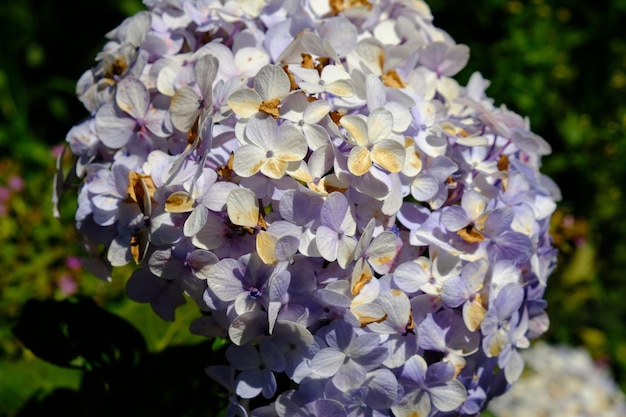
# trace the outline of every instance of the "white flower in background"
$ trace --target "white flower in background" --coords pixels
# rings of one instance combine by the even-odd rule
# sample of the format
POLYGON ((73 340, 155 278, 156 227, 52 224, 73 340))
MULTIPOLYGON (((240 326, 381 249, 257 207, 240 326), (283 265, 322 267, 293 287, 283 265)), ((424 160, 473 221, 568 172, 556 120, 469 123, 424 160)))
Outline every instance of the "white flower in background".
POLYGON ((583 349, 565 346, 551 346, 543 342, 538 342, 522 354, 528 369, 513 388, 506 394, 492 401, 489 410, 498 417, 515 417, 538 416, 561 417, 621 417, 626 415, 626 398, 604 366, 595 363, 587 351, 583 349))

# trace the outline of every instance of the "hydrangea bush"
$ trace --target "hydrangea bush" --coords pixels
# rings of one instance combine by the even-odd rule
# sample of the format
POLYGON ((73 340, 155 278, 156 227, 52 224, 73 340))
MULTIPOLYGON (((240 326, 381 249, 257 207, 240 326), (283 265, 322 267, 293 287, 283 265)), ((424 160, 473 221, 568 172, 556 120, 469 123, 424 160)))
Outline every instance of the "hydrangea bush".
MULTIPOLYGON (((227 415, 283 416, 416 416, 475 415, 519 378, 524 366, 520 351, 549 327, 542 294, 557 257, 547 230, 560 191, 540 170, 541 157, 551 152, 549 144, 530 130, 528 120, 495 103, 484 93, 489 83, 476 72, 463 87, 453 78, 469 60, 469 49, 435 26, 428 6, 420 0, 144 0, 148 9, 129 18, 111 32, 95 66, 82 75, 76 89, 90 116, 70 130, 66 138, 76 161, 69 177, 80 178, 76 224, 92 257, 87 267, 105 279, 113 267, 138 264, 126 285, 129 298, 148 303, 161 318, 174 321, 175 309, 190 299, 201 311, 189 330, 196 334, 229 339, 225 363, 206 370, 230 394, 227 415)), ((71 180, 58 177, 59 191, 71 180)))

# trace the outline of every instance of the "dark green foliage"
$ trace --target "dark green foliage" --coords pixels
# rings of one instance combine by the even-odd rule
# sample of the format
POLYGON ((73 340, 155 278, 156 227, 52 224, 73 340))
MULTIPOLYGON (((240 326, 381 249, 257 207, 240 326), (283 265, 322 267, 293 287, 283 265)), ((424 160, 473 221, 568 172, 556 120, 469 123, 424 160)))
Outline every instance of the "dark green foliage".
POLYGON ((30 398, 17 416, 26 416, 47 414, 73 416, 189 416, 216 415, 225 404, 199 364, 218 364, 224 360, 222 354, 215 352, 211 355, 206 354, 211 351, 211 342, 206 342, 191 346, 173 346, 162 352, 149 355, 141 333, 125 320, 100 308, 90 299, 81 298, 73 301, 31 300, 27 302, 13 332, 23 344, 40 358, 61 367, 78 369, 82 371, 80 386, 76 391, 65 388, 56 389, 43 398, 30 398), (212 401, 198 401, 202 398, 212 398, 212 401))

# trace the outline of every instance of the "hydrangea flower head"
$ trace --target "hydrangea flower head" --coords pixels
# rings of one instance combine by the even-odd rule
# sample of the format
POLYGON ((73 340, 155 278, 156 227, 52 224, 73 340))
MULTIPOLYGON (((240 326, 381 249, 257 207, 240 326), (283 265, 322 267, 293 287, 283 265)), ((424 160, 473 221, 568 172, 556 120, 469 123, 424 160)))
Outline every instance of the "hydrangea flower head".
POLYGON ((540 171, 542 157, 550 152, 548 143, 531 131, 526 119, 494 103, 484 92, 489 83, 476 73, 465 87, 452 78, 468 63, 469 49, 435 26, 428 5, 420 0, 311 1, 259 0, 144 0, 147 10, 129 18, 107 35, 109 41, 78 83, 77 94, 90 116, 70 130, 66 138, 76 161, 72 175, 80 179, 76 225, 94 259, 89 263, 99 276, 108 277, 112 267, 134 262, 138 267, 127 282, 128 296, 139 302, 147 302, 163 320, 174 320, 176 308, 189 300, 199 307, 198 319, 190 326, 193 333, 230 339, 225 363, 206 372, 229 390, 228 415, 344 415, 348 416, 473 415, 517 381, 523 367, 522 350, 547 327, 542 295, 557 258, 547 229, 560 192, 540 171))

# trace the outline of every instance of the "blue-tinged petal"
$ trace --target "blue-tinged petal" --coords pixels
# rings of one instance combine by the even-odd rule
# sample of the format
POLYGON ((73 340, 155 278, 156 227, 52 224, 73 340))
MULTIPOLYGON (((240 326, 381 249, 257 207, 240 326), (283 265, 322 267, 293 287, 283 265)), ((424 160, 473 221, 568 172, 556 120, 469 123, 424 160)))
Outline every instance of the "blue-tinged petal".
POLYGON ((408 381, 410 381, 411 385, 420 386, 424 386, 426 373, 428 366, 426 362, 422 356, 415 354, 405 363, 402 369, 401 374, 402 378, 408 381))
MULTIPOLYGON (((324 399, 320 399, 315 401, 315 412, 309 415, 312 416, 324 416, 343 417, 347 416, 344 406, 340 402, 333 400, 324 399)), ((284 416, 290 416, 288 413, 284 416)))
POLYGON ((436 323, 431 314, 428 314, 424 320, 418 325, 418 340, 420 348, 427 350, 432 350, 441 352, 445 352, 447 350, 445 338, 446 332, 436 323))
POLYGON ((202 94, 205 101, 210 104, 212 101, 212 90, 214 81, 219 67, 219 61, 214 55, 204 55, 195 62, 194 71, 196 82, 202 94))
POLYGON ((486 234, 494 238, 508 230, 510 226, 514 219, 514 214, 512 210, 508 208, 500 208, 491 212, 488 216, 485 221, 484 229, 486 234))
POLYGON ((117 149, 125 146, 134 134, 134 129, 136 125, 136 121, 129 117, 124 117, 117 111, 111 103, 107 103, 102 105, 96 114, 95 119, 96 134, 103 144, 108 147, 113 149, 117 149))
POLYGON ((287 236, 283 236, 276 242, 275 251, 276 258, 280 261, 288 261, 292 260, 297 251, 300 245, 300 241, 297 237, 288 235, 287 236))
POLYGON ((415 178, 411 184, 411 194, 416 200, 421 201, 427 201, 436 195, 436 194, 439 189, 440 183, 438 179, 434 176, 429 174, 422 173, 415 178))
POLYGON ((174 310, 179 306, 185 303, 185 298, 182 293, 179 286, 174 282, 161 279, 144 269, 137 269, 133 273, 126 286, 127 295, 132 299, 138 302, 150 302, 152 308, 158 316, 167 321, 174 321, 174 310))
POLYGON ((466 281, 459 276, 455 276, 446 280, 442 286, 441 297, 445 304, 450 307, 455 308, 467 301, 471 294, 468 289, 466 281))
POLYGON ((391 409, 395 417, 429 417, 431 410, 431 401, 429 395, 425 392, 421 390, 417 390, 407 394, 397 403, 391 409))
POLYGON ((409 332, 404 335, 400 334, 392 335, 385 341, 384 345, 388 351, 388 357, 382 364, 388 368, 393 369, 398 368, 406 363, 408 359, 418 351, 418 343, 416 334, 409 332))
POLYGON ((235 272, 237 269, 237 260, 227 258, 221 260, 213 266, 207 277, 207 282, 209 286, 209 290, 219 299, 223 301, 233 301, 242 291, 242 282, 235 276, 235 272))
POLYGON ((337 232, 325 226, 321 226, 316 230, 315 242, 318 250, 322 257, 327 261, 332 262, 337 259, 339 243, 338 236, 337 232))
POLYGON ((181 262, 172 258, 172 251, 171 247, 166 249, 158 249, 152 252, 148 260, 148 266, 150 271, 155 275, 164 279, 170 280, 182 273, 184 268, 181 262))
POLYGON ((409 261, 398 265, 392 274, 392 279, 397 288, 408 294, 416 293, 420 288, 422 286, 428 282, 429 278, 424 269, 419 263, 413 261, 409 261))
POLYGON ((187 132, 192 127, 199 113, 200 105, 200 98, 193 88, 187 86, 183 86, 176 91, 171 100, 169 110, 172 123, 179 131, 187 132))
POLYGON ((337 192, 332 192, 326 199, 321 207, 320 218, 322 224, 336 231, 339 231, 346 216, 349 210, 349 203, 344 194, 337 192))
POLYGON ((455 232, 467 226, 470 221, 464 208, 460 206, 450 206, 442 209, 441 216, 441 223, 447 230, 455 232))
POLYGON ((334 291, 323 288, 318 290, 314 294, 314 298, 316 302, 323 304, 321 305, 333 306, 337 308, 349 308, 351 303, 350 298, 344 295, 334 291))
POLYGON ((446 384, 434 387, 430 387, 428 390, 433 406, 439 410, 445 412, 451 411, 459 407, 467 398, 467 393, 463 384, 455 379, 446 384))
POLYGON ((429 366, 426 372, 426 380, 429 387, 433 387, 445 384, 450 381, 454 379, 454 367, 452 363, 448 362, 438 362, 429 366))
POLYGON ((196 247, 209 250, 215 249, 220 247, 226 239, 227 227, 223 218, 211 212, 208 212, 206 221, 203 227, 196 234, 192 236, 192 242, 196 247))
POLYGON ((228 336, 233 343, 240 346, 248 344, 254 341, 258 341, 266 336, 267 328, 267 314, 259 310, 245 312, 233 319, 228 330, 228 336))
POLYGON ((337 350, 341 351, 345 351, 355 338, 354 328, 346 322, 342 321, 335 321, 330 324, 325 336, 325 339, 329 346, 337 350))
POLYGON ((107 259, 112 266, 123 266, 128 264, 132 260, 132 256, 130 248, 130 242, 131 236, 127 235, 117 235, 110 245, 107 252, 107 259))
POLYGON ((386 349, 380 345, 381 339, 378 334, 362 334, 364 335, 357 336, 351 345, 349 351, 353 360, 365 367, 376 367, 383 362, 387 355, 386 349))
POLYGON ((280 349, 270 340, 266 340, 260 344, 260 354, 263 362, 267 367, 273 371, 278 372, 283 372, 287 365, 284 355, 280 349))
POLYGON ((332 381, 336 388, 343 392, 360 387, 365 381, 366 373, 364 368, 359 364, 352 360, 347 360, 339 369, 333 377, 332 381))
POLYGON ((257 350, 253 345, 241 345, 243 346, 231 345, 225 350, 225 356, 229 363, 237 370, 249 370, 258 369, 261 364, 261 358, 257 350))
POLYGON ((238 396, 245 399, 249 399, 257 397, 263 389, 264 378, 262 370, 252 370, 246 371, 238 375, 235 382, 235 391, 238 396))
POLYGON ((290 82, 288 77, 284 70, 280 66, 274 65, 266 65, 258 72, 255 78, 254 87, 262 99, 265 101, 276 98, 282 99, 289 94, 290 88, 290 82))
POLYGON ((185 222, 183 228, 183 232, 184 236, 189 237, 193 236, 201 230, 205 225, 207 221, 209 213, 207 208, 204 205, 200 204, 194 208, 185 222))
POLYGON ((156 245, 171 245, 178 241, 182 236, 182 231, 178 224, 181 224, 180 215, 165 212, 163 206, 159 206, 151 217, 150 226, 150 241, 156 245))
POLYGON ((510 260, 516 263, 525 263, 532 257, 534 250, 534 246, 529 237, 521 233, 510 231, 512 232, 506 232, 496 238, 492 245, 489 247, 493 248, 493 253, 496 260, 505 259, 510 260))
POLYGON ((388 409, 396 400, 398 392, 398 383, 396 378, 390 370, 381 368, 368 373, 364 385, 368 387, 367 395, 365 401, 368 406, 373 409, 378 410, 388 409))
POLYGON ((522 374, 524 367, 524 361, 517 349, 513 348, 509 354, 507 362, 504 368, 505 377, 508 383, 512 384, 516 382, 522 374))
POLYGON ((117 83, 116 96, 115 94, 116 103, 120 109, 131 115, 135 119, 143 119, 148 109, 150 101, 148 90, 142 82, 133 77, 126 77, 117 83))
POLYGON ((311 361, 311 369, 318 375, 324 377, 330 377, 336 374, 344 362, 346 355, 334 348, 325 348, 318 351, 311 361))
POLYGON ((510 318, 520 307, 524 299, 524 290, 520 284, 514 283, 507 285, 499 292, 494 304, 494 306, 497 312, 497 316, 500 321, 510 318))
POLYGON ((262 391, 263 397, 268 399, 273 397, 276 393, 277 389, 277 382, 274 373, 267 369, 262 371, 263 380, 262 391))
POLYGON ((202 250, 198 249, 192 251, 189 255, 187 259, 187 263, 192 270, 195 276, 200 279, 208 279, 209 275, 209 272, 212 268, 219 260, 216 255, 211 252, 207 250, 202 250))

